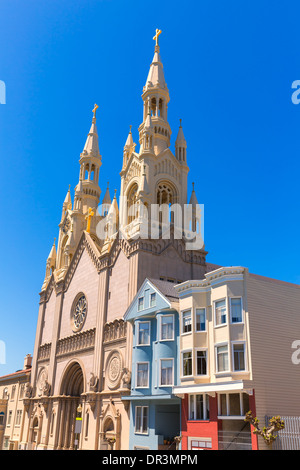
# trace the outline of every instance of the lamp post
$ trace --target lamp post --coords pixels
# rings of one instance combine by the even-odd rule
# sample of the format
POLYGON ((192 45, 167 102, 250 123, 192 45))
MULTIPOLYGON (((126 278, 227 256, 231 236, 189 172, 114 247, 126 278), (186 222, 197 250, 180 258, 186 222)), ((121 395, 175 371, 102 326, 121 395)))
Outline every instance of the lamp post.
POLYGON ((78 450, 79 446, 79 442, 82 425, 82 406, 80 403, 76 411, 75 433, 74 449, 77 450, 78 450))

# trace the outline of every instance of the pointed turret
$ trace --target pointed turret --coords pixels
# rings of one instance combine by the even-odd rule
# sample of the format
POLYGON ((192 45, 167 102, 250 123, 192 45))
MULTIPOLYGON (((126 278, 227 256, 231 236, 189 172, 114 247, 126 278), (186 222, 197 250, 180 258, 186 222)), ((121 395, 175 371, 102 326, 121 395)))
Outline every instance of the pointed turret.
POLYGON ((80 176, 79 178, 82 182, 82 190, 83 194, 82 203, 82 209, 84 214, 87 213, 89 207, 96 209, 99 203, 101 191, 99 185, 99 173, 101 165, 102 164, 98 141, 98 134, 96 126, 96 111, 99 106, 95 105, 93 112, 92 124, 83 151, 80 156, 80 176))
POLYGON ((186 150, 187 146, 182 127, 181 122, 182 121, 180 118, 180 124, 175 144, 175 156, 179 162, 186 164, 186 150))
POLYGON ((189 203, 189 204, 194 206, 198 204, 198 202, 194 188, 194 181, 192 184, 193 187, 190 200, 189 203))
POLYGON ((102 202, 102 209, 101 214, 102 216, 106 216, 108 212, 111 205, 111 199, 109 189, 109 181, 107 184, 107 188, 103 199, 102 202))
POLYGON ((125 168, 128 163, 130 157, 133 152, 134 152, 136 144, 134 143, 131 130, 132 126, 130 124, 130 130, 126 141, 124 146, 123 153, 123 168, 125 168))
POLYGON ((148 115, 150 114, 154 131, 153 143, 154 153, 157 155, 170 146, 171 129, 167 119, 167 113, 168 103, 170 99, 169 94, 164 75, 163 67, 160 56, 160 49, 158 43, 158 38, 161 33, 161 30, 156 30, 156 34, 153 39, 156 41, 153 60, 151 64, 146 83, 143 89, 142 97, 144 104, 143 123, 139 126, 140 137, 140 141, 142 132, 148 120, 148 115))
POLYGON ((155 47, 154 56, 152 61, 144 89, 144 91, 148 90, 150 88, 154 87, 158 87, 162 89, 167 89, 167 85, 165 80, 163 66, 160 56, 160 48, 157 41, 155 47))
POLYGON ((99 152, 98 134, 96 124, 96 110, 98 107, 96 104, 95 107, 93 111, 94 115, 92 120, 92 124, 86 140, 86 141, 82 154, 89 155, 101 159, 100 150, 99 152))
POLYGON ((64 201, 62 211, 62 215, 61 220, 62 222, 68 210, 72 210, 72 203, 70 191, 70 186, 69 184, 69 188, 64 201))

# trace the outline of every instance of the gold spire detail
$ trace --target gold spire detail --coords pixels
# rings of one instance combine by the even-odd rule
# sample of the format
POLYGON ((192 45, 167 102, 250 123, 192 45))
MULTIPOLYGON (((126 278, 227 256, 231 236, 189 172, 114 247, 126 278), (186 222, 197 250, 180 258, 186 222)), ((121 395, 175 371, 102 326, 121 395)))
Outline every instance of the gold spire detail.
POLYGON ((157 41, 156 42, 156 46, 158 46, 158 39, 159 35, 163 32, 161 30, 157 29, 156 28, 156 33, 154 37, 153 36, 153 40, 157 41))
POLYGON ((89 207, 87 217, 86 215, 85 220, 87 220, 87 224, 86 231, 88 233, 90 233, 91 218, 94 216, 94 212, 93 212, 92 208, 89 207))
POLYGON ((96 104, 95 103, 93 111, 94 117, 95 119, 96 117, 96 110, 97 110, 99 106, 96 104))

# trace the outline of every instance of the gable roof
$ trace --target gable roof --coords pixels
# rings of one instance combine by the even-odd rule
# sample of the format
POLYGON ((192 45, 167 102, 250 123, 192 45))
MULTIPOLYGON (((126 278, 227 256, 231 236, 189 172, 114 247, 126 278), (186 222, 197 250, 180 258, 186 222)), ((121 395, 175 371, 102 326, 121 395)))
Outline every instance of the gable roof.
MULTIPOLYGON (((164 300, 165 305, 169 308, 172 308, 172 302, 179 302, 179 298, 178 294, 174 288, 173 284, 167 281, 163 281, 154 279, 145 278, 141 286, 138 290, 135 296, 126 311, 123 317, 125 321, 129 321, 131 318, 131 313, 142 291, 144 291, 146 285, 152 285, 153 289, 157 291, 164 300)), ((139 312, 141 316, 149 314, 150 307, 143 310, 143 312, 139 312)))

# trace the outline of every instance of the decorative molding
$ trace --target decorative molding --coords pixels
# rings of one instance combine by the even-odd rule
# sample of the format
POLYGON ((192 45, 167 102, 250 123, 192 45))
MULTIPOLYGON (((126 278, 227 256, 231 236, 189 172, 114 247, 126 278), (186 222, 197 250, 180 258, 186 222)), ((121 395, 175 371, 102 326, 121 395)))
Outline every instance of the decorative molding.
POLYGON ((117 341, 126 339, 127 329, 127 323, 122 319, 117 319, 113 321, 105 324, 104 327, 104 331, 103 342, 104 344, 109 343, 117 342, 117 341))
POLYGON ((75 352, 82 352, 94 348, 95 340, 95 333, 96 329, 95 328, 83 331, 67 337, 58 340, 56 352, 56 356, 63 356, 71 354, 75 352))
POLYGON ((41 345, 40 346, 38 349, 38 355, 37 360, 39 361, 46 360, 50 359, 51 345, 53 343, 49 342, 51 343, 45 343, 41 345))

